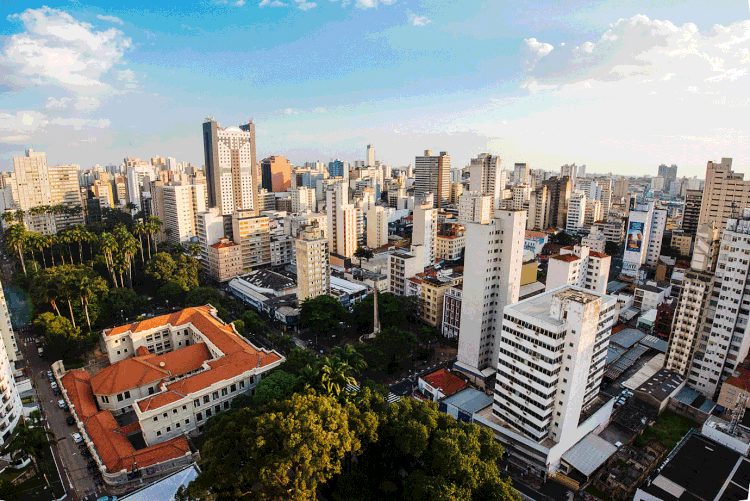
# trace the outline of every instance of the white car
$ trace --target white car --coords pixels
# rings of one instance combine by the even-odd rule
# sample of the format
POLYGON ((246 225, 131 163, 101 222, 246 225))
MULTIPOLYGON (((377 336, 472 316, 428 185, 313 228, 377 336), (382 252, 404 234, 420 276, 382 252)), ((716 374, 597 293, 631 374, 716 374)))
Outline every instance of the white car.
POLYGON ((60 399, 59 401, 58 399, 58 404, 59 408, 63 409, 66 405, 66 403, 64 399, 60 399))
POLYGON ((51 388, 54 389, 58 388, 58 386, 57 382, 52 382, 51 384, 51 388))
POLYGON ((81 443, 83 440, 83 438, 80 433, 73 433, 72 436, 73 439, 76 444, 81 443))

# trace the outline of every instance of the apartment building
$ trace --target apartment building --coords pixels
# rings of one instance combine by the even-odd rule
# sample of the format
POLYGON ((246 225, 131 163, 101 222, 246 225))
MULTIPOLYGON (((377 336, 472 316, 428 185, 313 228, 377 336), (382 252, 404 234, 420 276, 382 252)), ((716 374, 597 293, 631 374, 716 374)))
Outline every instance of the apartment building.
POLYGON ((424 264, 426 249, 420 245, 412 245, 408 252, 400 249, 389 254, 388 281, 390 293, 403 296, 408 295, 408 281, 424 270, 424 264))
POLYGON ((412 243, 424 247, 425 251, 423 269, 432 265, 436 262, 436 245, 438 226, 438 210, 434 208, 429 203, 415 206, 413 213, 413 220, 412 243))
POLYGON ((330 268, 328 244, 328 240, 321 229, 312 225, 304 228, 295 241, 297 274, 297 290, 298 300, 300 304, 306 299, 330 293, 330 268))
POLYGON ((458 221, 464 223, 474 222, 481 224, 487 224, 493 214, 493 198, 489 195, 484 195, 476 191, 472 191, 463 194, 459 197, 458 210, 458 221))
POLYGON ((503 306, 518 302, 524 246, 526 211, 498 210, 488 224, 467 223, 465 262, 469 264, 464 269, 464 276, 458 358, 456 368, 482 381, 497 367, 501 314, 503 306))
POLYGON ((329 252, 344 257, 352 257, 357 247, 358 225, 357 211, 353 204, 348 203, 348 186, 341 179, 329 185, 326 192, 327 230, 329 241, 329 252))
POLYGON ((417 156, 415 159, 415 197, 423 198, 429 194, 433 194, 433 206, 439 208, 449 204, 450 198, 450 172, 451 168, 450 157, 446 152, 442 152, 437 156, 433 156, 431 150, 425 150, 423 156, 417 156))
POLYGON ((687 190, 685 196, 685 201, 681 228, 686 235, 693 236, 695 235, 699 226, 700 222, 701 209, 703 197, 703 190, 687 190))
POLYGON ((388 244, 388 213, 384 207, 380 206, 373 206, 367 214, 367 246, 373 249, 377 249, 388 244))
POLYGON ((530 195, 529 206, 526 229, 531 230, 541 230, 550 227, 550 195, 547 186, 543 185, 536 188, 530 195))
POLYGON ((624 251, 622 273, 628 276, 635 277, 639 275, 640 268, 645 264, 654 268, 658 263, 658 259, 661 252, 661 245, 667 217, 667 211, 663 209, 656 209, 653 201, 638 204, 630 211, 627 228, 627 233, 624 251))
POLYGON ((547 187, 549 198, 549 225, 561 228, 566 226, 569 201, 572 191, 572 182, 570 177, 564 176, 552 178, 543 182, 543 185, 547 187))
MULTIPOLYGON (((501 169, 501 159, 497 156, 486 153, 480 153, 477 158, 472 158, 470 162, 469 169, 470 176, 469 181, 469 191, 479 195, 489 197, 491 206, 490 211, 499 208, 503 190, 505 189, 507 182, 507 172, 501 169)), ((473 219, 471 221, 480 222, 473 219)))
POLYGON ((0 396, 1 400, 0 407, 0 445, 5 445, 12 436, 15 427, 24 415, 23 406, 14 375, 15 371, 14 361, 22 357, 12 328, 10 316, 3 292, 0 285, 0 338, 2 342, 0 342, 0 396))
POLYGON ((242 247, 226 238, 220 238, 218 242, 208 246, 207 261, 207 267, 210 277, 222 283, 238 276, 243 273, 243 264, 242 247))
POLYGON ((294 238, 289 235, 281 234, 271 234, 270 239, 271 266, 282 266, 293 262, 295 258, 294 249, 295 249, 294 238))
POLYGON ((95 197, 99 199, 100 207, 105 208, 115 208, 115 201, 112 186, 109 182, 94 180, 93 182, 92 191, 95 197))
POLYGON ((588 235, 581 240, 581 245, 587 246, 591 250, 595 252, 604 253, 606 245, 606 238, 603 232, 598 228, 592 227, 588 235))
POLYGON ((548 264, 546 291, 550 291, 564 285, 573 285, 600 294, 605 294, 611 262, 611 257, 605 254, 593 251, 585 245, 576 245, 562 248, 559 254, 549 257, 548 264))
POLYGON ((82 207, 81 188, 79 180, 79 172, 80 170, 78 165, 55 165, 48 168, 50 187, 51 205, 62 205, 70 209, 77 208, 81 211, 77 213, 69 213, 55 214, 55 226, 57 231, 71 226, 84 224, 84 217, 82 207))
POLYGON ((205 185, 188 185, 154 185, 152 198, 160 200, 162 209, 157 215, 163 222, 162 232, 167 229, 171 230, 168 239, 171 244, 176 245, 188 244, 193 238, 198 237, 197 222, 198 214, 206 212, 205 198, 205 185))
POLYGON ((623 243, 625 234, 625 223, 622 218, 615 216, 610 216, 605 220, 601 220, 594 223, 591 228, 592 232, 596 231, 602 233, 606 241, 615 243, 615 244, 620 245, 623 243))
POLYGON ((716 223, 722 232, 725 227, 727 219, 740 217, 741 210, 750 206, 750 180, 744 180, 744 174, 732 171, 732 158, 722 158, 720 164, 712 161, 707 162, 706 174, 700 213, 699 224, 716 223))
POLYGON ((446 338, 455 339, 459 337, 460 327, 461 309, 463 286, 460 284, 450 287, 445 293, 443 299, 443 315, 441 332, 446 338))
POLYGON ((29 210, 35 207, 51 205, 51 189, 46 154, 42 152, 37 152, 30 148, 25 151, 25 157, 13 157, 14 173, 12 191, 14 210, 21 210, 25 212, 23 221, 27 229, 45 235, 51 235, 56 233, 55 216, 51 214, 30 214, 29 210))
POLYGON ((422 277, 420 290, 421 308, 420 310, 422 319, 431 326, 441 328, 441 324, 443 319, 444 297, 447 292, 450 288, 461 284, 463 280, 463 268, 458 268, 446 273, 440 273, 432 274, 422 277))
POLYGON ((316 212, 316 193, 314 188, 309 188, 304 186, 300 186, 292 190, 291 194, 292 212, 297 213, 312 212, 316 212))
POLYGON ((463 256, 466 244, 466 231, 464 226, 456 224, 444 224, 440 229, 436 237, 436 261, 447 260, 451 261, 459 259, 463 256))
POLYGON ((502 317, 502 327, 497 334, 499 339, 498 366, 494 400, 491 412, 479 413, 475 421, 492 429, 514 463, 525 465, 544 475, 555 469, 564 453, 590 433, 608 422, 612 408, 612 399, 606 401, 598 398, 605 366, 611 330, 617 316, 617 302, 615 298, 568 285, 505 307, 502 317))
POLYGON ((232 223, 233 241, 242 247, 243 263, 243 270, 250 270, 271 263, 270 239, 269 224, 269 218, 265 216, 255 216, 254 210, 236 210, 232 216, 232 223))
POLYGON ((585 219, 586 211, 588 201, 585 192, 576 191, 571 194, 568 206, 567 220, 565 225, 566 231, 577 231, 583 228, 585 219))

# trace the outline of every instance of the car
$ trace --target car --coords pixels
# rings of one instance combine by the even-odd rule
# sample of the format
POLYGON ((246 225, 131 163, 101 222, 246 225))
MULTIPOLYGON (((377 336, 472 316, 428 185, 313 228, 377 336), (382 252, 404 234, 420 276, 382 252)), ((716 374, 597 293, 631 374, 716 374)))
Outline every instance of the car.
POLYGON ((67 405, 66 401, 64 399, 60 399, 59 401, 58 399, 58 407, 62 409, 66 407, 67 405))
POLYGON ((76 432, 71 435, 75 443, 78 444, 82 442, 83 440, 83 438, 81 434, 76 432))
POLYGON ((58 386, 57 382, 52 382, 51 384, 51 388, 55 389, 59 387, 58 386))
POLYGON ((96 501, 117 501, 117 497, 112 495, 108 495, 106 496, 101 497, 96 501))
POLYGON ((74 417, 72 416, 68 416, 66 419, 66 423, 69 425, 75 425, 76 423, 76 421, 74 417))
POLYGON ((53 391, 53 395, 56 396, 60 396, 62 393, 59 388, 54 388, 53 391))

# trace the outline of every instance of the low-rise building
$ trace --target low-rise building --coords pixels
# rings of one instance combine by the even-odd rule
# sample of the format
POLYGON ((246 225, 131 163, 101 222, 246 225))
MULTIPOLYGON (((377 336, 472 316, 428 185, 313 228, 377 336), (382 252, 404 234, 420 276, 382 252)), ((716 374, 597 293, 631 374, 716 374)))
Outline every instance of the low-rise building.
POLYGON ((466 243, 465 229, 464 226, 455 224, 442 225, 436 237, 436 261, 447 260, 451 261, 460 259, 463 256, 466 243))
POLYGON ((656 282, 650 281, 645 284, 637 286, 634 295, 634 306, 644 312, 653 309, 664 303, 666 299, 670 297, 671 293, 671 284, 668 282, 656 282))
POLYGON ((448 288, 443 298, 443 309, 442 332, 445 337, 451 339, 458 338, 460 329, 461 308, 462 294, 462 285, 461 284, 448 288))
POLYGON ((611 256, 592 251, 584 245, 576 245, 560 249, 560 253, 549 258, 548 265, 546 287, 548 291, 566 284, 574 285, 602 294, 606 292, 608 278, 611 260, 611 256))
POLYGON ((717 403, 727 409, 733 409, 739 404, 746 408, 750 407, 750 370, 745 367, 738 367, 734 374, 726 379, 721 386, 717 403))
POLYGON ((407 283, 408 279, 413 277, 424 270, 424 246, 412 245, 410 251, 402 250, 395 251, 390 254, 390 264, 388 270, 389 292, 398 295, 407 295, 407 283))
POLYGON ((221 238, 218 242, 207 247, 207 262, 209 275, 215 280, 221 282, 225 282, 234 278, 242 273, 243 267, 242 250, 241 246, 226 238, 221 238))
POLYGON ((420 295, 421 301, 421 315, 423 320, 430 325, 439 328, 443 319, 444 297, 447 291, 452 287, 463 283, 463 267, 454 268, 450 273, 440 273, 430 274, 420 278, 422 279, 420 295))

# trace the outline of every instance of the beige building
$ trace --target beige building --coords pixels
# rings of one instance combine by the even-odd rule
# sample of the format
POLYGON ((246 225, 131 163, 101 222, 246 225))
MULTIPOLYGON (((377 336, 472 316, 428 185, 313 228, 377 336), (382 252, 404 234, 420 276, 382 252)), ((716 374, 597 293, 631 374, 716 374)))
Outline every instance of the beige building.
POLYGON ((98 198, 100 202, 100 206, 103 208, 114 208, 115 204, 114 196, 112 188, 112 185, 108 182, 100 180, 94 180, 93 184, 92 189, 94 196, 98 198))
POLYGON ((219 282, 225 282, 240 275, 243 270, 243 264, 242 247, 226 238, 221 238, 217 243, 208 246, 207 258, 209 275, 215 280, 219 282))
POLYGON ((750 370, 743 367, 738 367, 733 375, 729 377, 722 383, 717 403, 730 411, 734 410, 740 403, 744 408, 750 407, 750 370))
POLYGON ((357 211, 354 205, 348 203, 348 186, 340 179, 339 181, 328 185, 326 193, 327 229, 329 241, 329 249, 330 253, 345 257, 352 257, 357 247, 357 236, 358 224, 357 211))
POLYGON ((383 206, 373 206, 369 211, 367 215, 367 246, 374 250, 388 244, 388 213, 383 206))
POLYGON ((473 222, 483 224, 487 224, 492 217, 493 203, 493 198, 489 195, 484 195, 474 190, 464 194, 459 197, 459 203, 458 222, 467 223, 473 222))
POLYGON ((297 273, 297 290, 298 300, 300 304, 306 299, 330 293, 330 271, 328 241, 321 229, 313 225, 303 228, 295 242, 297 273))
POLYGON ((686 234, 680 231, 674 230, 672 236, 670 245, 675 248, 679 250, 680 254, 684 256, 689 256, 691 252, 692 242, 692 235, 686 234))
POLYGON ((292 213, 316 212, 316 193, 315 189, 302 186, 292 190, 291 195, 292 213))
POLYGON ((704 224, 717 223, 721 235, 725 227, 727 219, 738 216, 743 208, 750 207, 750 180, 744 180, 744 174, 732 171, 732 158, 722 158, 721 163, 717 163, 710 161, 707 164, 705 180, 705 188, 703 194, 699 222, 699 226, 704 224))
POLYGON ((546 185, 538 186, 530 195, 526 229, 529 230, 542 230, 550 227, 550 194, 546 185))
POLYGON ((436 261, 447 260, 457 260, 463 255, 466 243, 465 227, 457 224, 443 226, 449 226, 441 231, 436 235, 436 261))
POLYGON ((54 216, 50 214, 31 215, 27 212, 32 208, 52 204, 52 200, 48 166, 45 152, 36 152, 32 149, 26 149, 24 157, 13 157, 15 180, 15 187, 12 191, 14 198, 14 209, 25 211, 24 222, 28 230, 47 235, 56 234, 56 229, 54 216))
POLYGON ((588 247, 592 251, 599 253, 604 253, 606 245, 606 238, 601 230, 593 226, 588 235, 581 240, 581 245, 588 247))
POLYGON ((283 156, 271 156, 261 161, 261 181, 262 187, 270 192, 281 192, 285 191, 291 187, 291 172, 292 168, 291 164, 287 158, 283 156))
MULTIPOLYGON (((82 208, 81 193, 81 189, 79 179, 79 165, 56 165, 48 168, 51 198, 51 205, 62 205, 71 208, 82 208)), ((76 214, 55 214, 56 231, 75 225, 84 224, 84 218, 82 210, 76 214)))
POLYGON ((415 157, 415 197, 424 197, 429 194, 433 195, 433 206, 439 208, 449 204, 450 202, 450 156, 445 152, 440 152, 440 156, 433 156, 431 150, 425 150, 424 155, 415 157))
POLYGON ((204 185, 155 185, 151 197, 162 202, 155 204, 163 209, 163 213, 156 216, 163 221, 162 233, 167 229, 172 230, 167 239, 174 245, 187 244, 193 237, 198 237, 197 220, 198 214, 206 211, 204 185))
POLYGON ((265 216, 255 216, 253 210, 236 210, 232 216, 233 241, 242 247, 243 265, 243 270, 250 270, 260 266, 266 265, 271 263, 269 218, 265 216))
POLYGON ((470 180, 469 181, 469 187, 470 191, 481 195, 486 195, 490 197, 492 207, 491 211, 499 207, 502 193, 506 186, 507 178, 507 173, 501 169, 501 159, 497 156, 486 153, 482 153, 476 158, 472 158, 469 167, 470 180))
POLYGON ((440 276, 432 276, 422 277, 421 290, 421 315, 423 320, 430 325, 436 327, 440 327, 443 319, 444 297, 447 291, 453 286, 461 285, 463 281, 462 268, 453 271, 450 275, 440 276))

